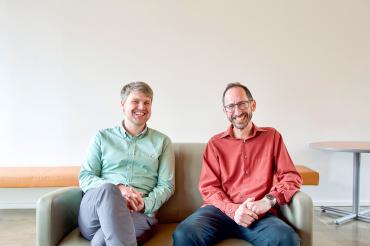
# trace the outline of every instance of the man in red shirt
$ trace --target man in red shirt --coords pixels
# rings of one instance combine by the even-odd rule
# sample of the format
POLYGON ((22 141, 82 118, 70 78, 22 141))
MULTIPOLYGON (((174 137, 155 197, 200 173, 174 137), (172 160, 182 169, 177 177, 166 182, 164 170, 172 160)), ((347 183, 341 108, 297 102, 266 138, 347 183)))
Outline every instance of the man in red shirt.
POLYGON ((204 200, 204 205, 180 224, 173 235, 174 245, 213 245, 227 238, 239 238, 247 241, 255 245, 300 245, 299 237, 291 227, 276 216, 276 204, 282 205, 290 202, 292 197, 300 188, 302 180, 289 155, 280 133, 272 127, 257 127, 251 120, 256 107, 256 103, 247 87, 239 83, 232 83, 227 85, 223 95, 224 112, 231 123, 230 127, 226 131, 216 135, 210 139, 203 155, 203 164, 200 176, 199 190, 204 200))

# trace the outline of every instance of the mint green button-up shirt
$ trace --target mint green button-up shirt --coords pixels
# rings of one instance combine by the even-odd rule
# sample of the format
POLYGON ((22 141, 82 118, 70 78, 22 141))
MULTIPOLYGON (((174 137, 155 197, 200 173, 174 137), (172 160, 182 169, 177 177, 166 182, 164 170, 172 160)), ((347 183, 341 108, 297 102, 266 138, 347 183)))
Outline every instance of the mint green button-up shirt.
POLYGON ((121 126, 115 126, 117 127, 100 130, 96 135, 89 147, 86 159, 80 170, 79 181, 81 189, 85 192, 90 189, 95 188, 105 183, 120 184, 125 184, 131 186, 143 194, 145 209, 144 213, 152 216, 160 207, 174 192, 174 153, 171 141, 167 136, 153 129, 146 127, 144 131, 137 136, 132 136, 121 126))

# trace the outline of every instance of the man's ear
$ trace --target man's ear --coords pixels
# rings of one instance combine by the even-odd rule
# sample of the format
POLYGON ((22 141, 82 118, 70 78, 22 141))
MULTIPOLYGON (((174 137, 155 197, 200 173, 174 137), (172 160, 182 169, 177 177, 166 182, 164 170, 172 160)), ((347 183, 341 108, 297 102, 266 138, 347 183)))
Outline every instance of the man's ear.
POLYGON ((125 103, 124 100, 121 100, 121 106, 123 107, 125 103))
POLYGON ((251 104, 252 108, 252 112, 254 112, 256 109, 256 102, 254 99, 252 102, 252 106, 251 104))

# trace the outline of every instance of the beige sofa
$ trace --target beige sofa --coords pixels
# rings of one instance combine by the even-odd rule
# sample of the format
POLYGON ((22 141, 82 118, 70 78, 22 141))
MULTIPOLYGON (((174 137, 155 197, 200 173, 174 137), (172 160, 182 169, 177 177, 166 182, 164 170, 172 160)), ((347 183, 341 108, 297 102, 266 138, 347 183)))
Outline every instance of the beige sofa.
MULTIPOLYGON (((159 221, 158 231, 152 239, 144 245, 159 246, 172 245, 172 233, 175 229, 177 224, 184 219, 194 211, 201 206, 202 201, 198 191, 198 182, 201 165, 201 159, 205 144, 201 143, 174 143, 176 159, 176 190, 174 195, 162 207, 158 212, 157 217, 159 221)), ((58 190, 45 195, 38 200, 37 207, 36 224, 37 246, 72 245, 89 245, 89 242, 82 238, 79 233, 77 222, 79 207, 82 195, 82 191, 76 187, 71 187, 58 190)), ((305 246, 312 245, 312 229, 313 209, 311 197, 302 192, 298 192, 293 198, 292 202, 288 205, 281 206, 280 209, 287 220, 292 224, 299 234, 302 241, 301 245, 305 246)), ((217 245, 249 245, 248 243, 237 239, 227 239, 217 245)))

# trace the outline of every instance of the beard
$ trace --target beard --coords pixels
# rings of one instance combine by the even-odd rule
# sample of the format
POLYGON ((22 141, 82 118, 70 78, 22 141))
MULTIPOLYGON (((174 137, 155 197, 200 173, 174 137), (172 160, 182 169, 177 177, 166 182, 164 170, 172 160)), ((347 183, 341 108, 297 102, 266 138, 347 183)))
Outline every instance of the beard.
POLYGON ((242 130, 246 128, 249 124, 251 121, 253 114, 252 112, 248 113, 249 112, 246 112, 244 113, 230 117, 228 117, 229 120, 236 129, 242 130), (238 117, 239 118, 242 117, 244 118, 240 121, 238 121, 238 117))

